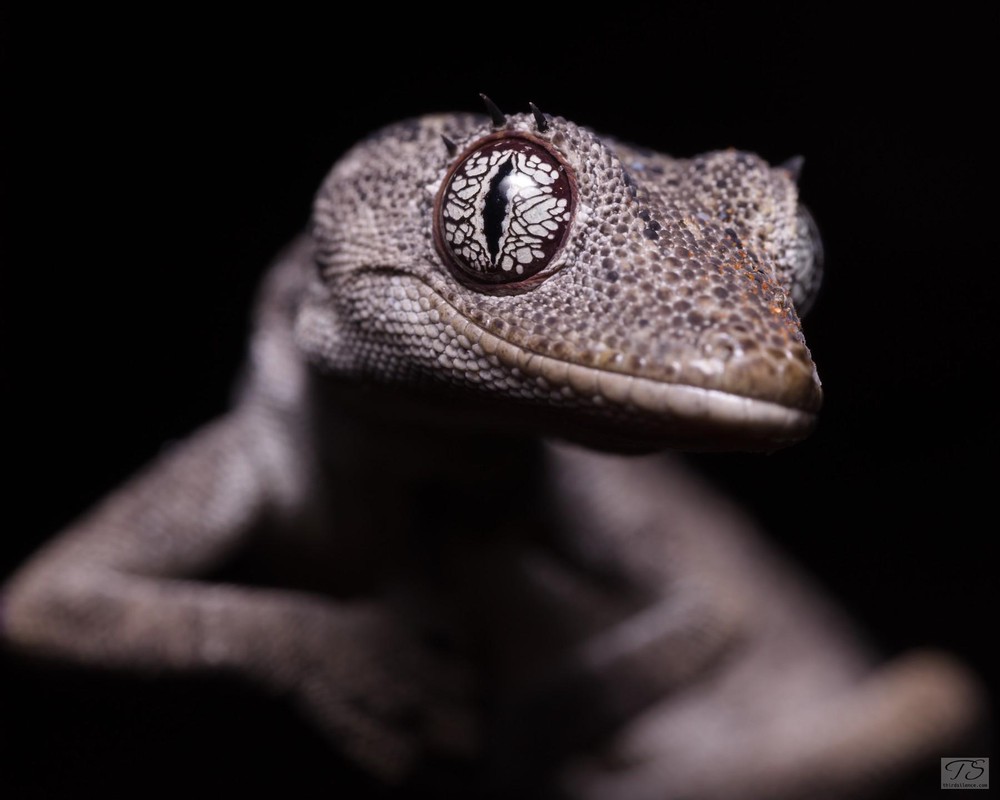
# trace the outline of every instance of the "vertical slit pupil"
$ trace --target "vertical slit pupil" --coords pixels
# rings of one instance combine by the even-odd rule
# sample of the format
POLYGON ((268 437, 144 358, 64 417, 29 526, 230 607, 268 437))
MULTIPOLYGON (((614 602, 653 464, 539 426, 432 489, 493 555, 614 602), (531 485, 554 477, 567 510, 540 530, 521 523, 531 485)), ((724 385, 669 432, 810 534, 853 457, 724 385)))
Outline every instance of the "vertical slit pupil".
POLYGON ((514 167, 512 158, 508 158, 499 168, 492 181, 484 203, 483 216, 483 230, 490 255, 491 265, 496 266, 508 203, 506 188, 507 179, 514 167))

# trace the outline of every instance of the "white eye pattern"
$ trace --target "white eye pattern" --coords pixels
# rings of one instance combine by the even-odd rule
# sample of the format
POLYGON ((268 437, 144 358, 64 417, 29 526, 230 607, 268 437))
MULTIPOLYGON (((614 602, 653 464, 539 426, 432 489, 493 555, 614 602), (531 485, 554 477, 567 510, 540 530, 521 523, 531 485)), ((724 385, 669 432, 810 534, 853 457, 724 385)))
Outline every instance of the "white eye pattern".
POLYGON ((447 260, 467 278, 483 284, 510 284, 532 278, 549 264, 564 242, 573 213, 573 188, 566 166, 544 145, 526 137, 511 135, 489 139, 473 149, 454 167, 444 181, 438 200, 435 223, 438 246, 447 260))

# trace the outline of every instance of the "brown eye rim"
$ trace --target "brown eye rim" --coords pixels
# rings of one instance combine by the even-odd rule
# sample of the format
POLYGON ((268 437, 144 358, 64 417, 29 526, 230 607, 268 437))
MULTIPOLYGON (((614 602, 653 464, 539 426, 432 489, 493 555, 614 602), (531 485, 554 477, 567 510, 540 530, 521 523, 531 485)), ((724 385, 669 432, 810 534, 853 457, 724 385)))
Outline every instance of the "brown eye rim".
POLYGON ((550 141, 525 131, 504 130, 492 133, 478 138, 460 152, 451 157, 451 163, 441 182, 435 198, 432 225, 434 242, 437 253, 460 283, 479 292, 489 294, 516 294, 534 288, 561 268, 558 257, 565 248, 575 217, 578 201, 578 188, 574 172, 565 159, 554 147, 550 141), (563 225, 557 242, 543 267, 523 278, 508 279, 501 273, 488 274, 476 271, 462 264, 445 241, 442 222, 444 198, 457 172, 474 153, 506 140, 521 141, 543 150, 557 167, 566 181, 569 217, 563 225))

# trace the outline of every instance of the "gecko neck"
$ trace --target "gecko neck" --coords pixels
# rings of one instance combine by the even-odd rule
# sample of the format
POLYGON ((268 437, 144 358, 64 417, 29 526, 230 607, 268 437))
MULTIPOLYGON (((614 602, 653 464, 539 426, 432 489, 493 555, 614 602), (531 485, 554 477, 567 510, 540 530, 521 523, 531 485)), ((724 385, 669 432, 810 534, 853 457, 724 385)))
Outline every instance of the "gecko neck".
POLYGON ((310 388, 313 424, 319 440, 324 471, 336 475, 350 475, 352 484, 373 487, 387 502, 395 492, 398 500, 422 501, 413 494, 448 491, 450 497, 438 497, 439 502, 473 498, 488 512, 500 518, 511 505, 531 505, 544 489, 546 469, 542 440, 526 432, 492 426, 474 413, 465 413, 459 403, 443 403, 437 398, 426 398, 422 404, 392 388, 338 380, 327 376, 317 376, 310 388))
MULTIPOLYGON (((336 510, 338 563, 351 563, 350 575, 338 575, 339 585, 368 591, 387 575, 411 574, 415 563, 492 541, 547 541, 551 535, 551 516, 546 501, 550 477, 541 439, 514 435, 429 411, 415 413, 397 391, 355 385, 320 375, 310 385, 311 428, 321 490, 326 508, 336 510)), ((437 561, 422 568, 448 571, 448 565, 437 561)))

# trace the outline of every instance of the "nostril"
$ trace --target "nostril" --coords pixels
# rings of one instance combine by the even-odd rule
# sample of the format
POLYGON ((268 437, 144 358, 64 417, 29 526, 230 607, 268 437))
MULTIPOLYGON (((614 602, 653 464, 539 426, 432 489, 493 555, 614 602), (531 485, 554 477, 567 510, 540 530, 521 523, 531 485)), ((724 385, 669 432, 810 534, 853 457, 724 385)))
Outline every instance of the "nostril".
POLYGON ((715 358, 726 361, 743 355, 744 351, 740 341, 727 332, 715 330, 707 330, 699 337, 698 344, 702 356, 706 358, 715 358))

